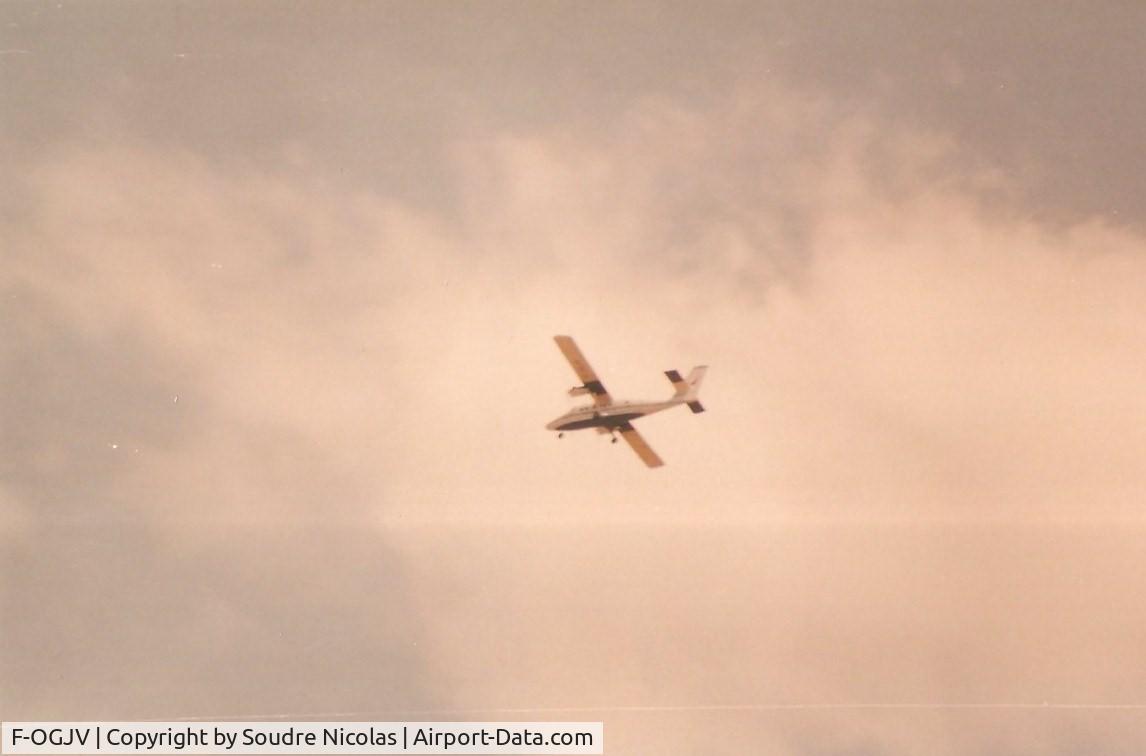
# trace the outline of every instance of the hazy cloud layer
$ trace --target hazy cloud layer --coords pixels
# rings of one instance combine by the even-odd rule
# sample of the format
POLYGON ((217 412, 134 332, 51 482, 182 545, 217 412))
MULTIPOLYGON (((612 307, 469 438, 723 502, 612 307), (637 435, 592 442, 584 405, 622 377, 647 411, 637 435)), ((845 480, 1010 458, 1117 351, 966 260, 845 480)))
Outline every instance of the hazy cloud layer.
POLYGON ((5 718, 124 718, 427 709, 570 708, 579 719, 605 719, 610 752, 947 753, 1133 753, 1146 737, 1140 709, 718 709, 729 704, 1136 704, 1143 699, 1143 491, 1146 237, 1111 217, 1085 216, 1085 202, 1045 223, 1022 177, 987 161, 958 130, 861 107, 825 88, 765 79, 753 68, 703 98, 638 83, 616 106, 555 123, 482 121, 435 136, 432 166, 450 201, 334 175, 341 153, 300 137, 280 165, 263 154, 237 161, 190 138, 179 144, 114 129, 47 140, 3 194, 0 534, 4 568, 0 704, 5 718), (563 410, 573 377, 549 338, 573 333, 614 392, 624 397, 668 395, 661 370, 710 363, 704 415, 670 413, 643 421, 642 430, 669 465, 654 472, 592 433, 555 440, 542 425, 563 410))
POLYGON ((445 144, 478 128, 518 134, 577 121, 589 124, 613 119, 650 94, 701 106, 722 99, 735 81, 798 83, 802 95, 827 96, 844 112, 878 111, 889 122, 947 133, 959 141, 964 163, 1000 167, 1016 177, 1017 207, 1049 223, 1076 222, 1093 215, 1142 228, 1146 221, 1146 186, 1134 160, 1144 119, 1142 41, 1146 9, 1134 3, 1091 4, 1057 0, 1032 6, 979 1, 956 5, 801 0, 797 2, 621 3, 597 8, 575 3, 429 6, 418 3, 244 3, 191 7, 175 3, 5 3, 0 31, 0 151, 15 166, 68 138, 122 138, 190 150, 222 165, 245 164, 280 170, 286 165, 362 183, 426 206, 441 207, 454 201, 456 189, 443 156, 445 144))

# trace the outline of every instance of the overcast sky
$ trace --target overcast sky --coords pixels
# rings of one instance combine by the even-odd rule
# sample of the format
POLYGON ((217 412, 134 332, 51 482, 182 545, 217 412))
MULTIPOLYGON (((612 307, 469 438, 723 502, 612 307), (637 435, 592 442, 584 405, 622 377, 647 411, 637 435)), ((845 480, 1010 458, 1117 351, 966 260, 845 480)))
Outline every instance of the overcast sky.
POLYGON ((750 3, 746 4, 22 3, 0 3, 0 303, 0 718, 74 720, 260 716, 459 719, 604 719, 608 753, 1139 754, 1145 734, 1146 677, 1146 391, 1146 177, 1138 161, 1146 112, 1146 8, 1137 3, 750 3), (566 409, 574 377, 550 337, 573 334, 615 396, 656 398, 672 391, 661 371, 709 363, 702 416, 676 409, 639 424, 667 466, 649 471, 625 446, 586 432, 557 440, 543 425, 566 409))

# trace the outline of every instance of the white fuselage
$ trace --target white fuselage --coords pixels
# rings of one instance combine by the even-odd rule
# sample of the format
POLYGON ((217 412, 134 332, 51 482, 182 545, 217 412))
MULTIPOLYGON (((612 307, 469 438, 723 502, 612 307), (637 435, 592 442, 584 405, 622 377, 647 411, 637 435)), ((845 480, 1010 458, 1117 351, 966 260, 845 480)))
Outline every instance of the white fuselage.
POLYGON ((563 431, 593 428, 614 429, 626 424, 637 418, 665 410, 687 402, 688 398, 682 396, 663 401, 633 401, 619 402, 604 406, 593 405, 574 408, 546 425, 547 430, 563 431))

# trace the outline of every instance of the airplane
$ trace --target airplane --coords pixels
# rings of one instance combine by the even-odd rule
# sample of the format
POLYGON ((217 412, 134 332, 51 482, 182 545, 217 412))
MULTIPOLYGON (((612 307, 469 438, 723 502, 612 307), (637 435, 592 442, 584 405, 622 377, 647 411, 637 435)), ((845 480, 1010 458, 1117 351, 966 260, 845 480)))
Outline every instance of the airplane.
POLYGON ((632 425, 632 420, 684 404, 695 414, 706 411, 698 399, 698 392, 708 366, 695 366, 685 379, 675 370, 665 371, 666 377, 672 382, 675 392, 671 398, 663 401, 633 401, 615 402, 570 336, 558 335, 553 338, 583 384, 568 390, 569 396, 592 395, 593 404, 572 409, 546 425, 546 429, 558 431, 558 438, 563 437, 566 431, 595 428, 599 434, 611 434, 612 443, 616 443, 618 433, 649 468, 661 467, 664 463, 632 425))

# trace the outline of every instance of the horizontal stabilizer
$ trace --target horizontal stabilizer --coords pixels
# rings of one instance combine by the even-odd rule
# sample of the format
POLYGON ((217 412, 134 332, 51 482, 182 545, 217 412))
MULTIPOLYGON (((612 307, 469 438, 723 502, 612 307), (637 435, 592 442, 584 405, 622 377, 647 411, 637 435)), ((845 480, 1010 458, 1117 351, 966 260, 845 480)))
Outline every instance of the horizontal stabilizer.
POLYGON ((706 411, 702 404, 698 401, 692 401, 687 403, 689 408, 693 413, 700 413, 706 411))

